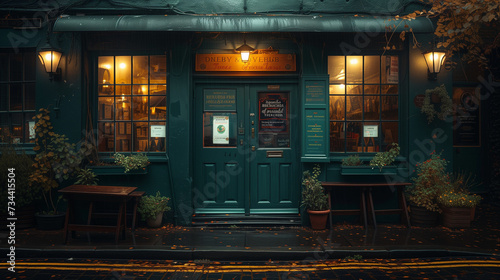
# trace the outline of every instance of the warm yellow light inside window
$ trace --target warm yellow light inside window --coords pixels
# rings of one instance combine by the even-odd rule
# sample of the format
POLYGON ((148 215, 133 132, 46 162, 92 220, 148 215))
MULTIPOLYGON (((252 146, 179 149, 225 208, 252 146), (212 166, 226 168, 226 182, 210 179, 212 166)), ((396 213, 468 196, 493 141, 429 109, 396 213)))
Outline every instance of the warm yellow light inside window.
POLYGON ((120 63, 119 67, 122 69, 125 69, 126 68, 126 64, 124 63, 120 63))
POLYGON ((352 58, 351 60, 350 58, 350 63, 353 64, 357 64, 359 62, 357 58, 352 58))

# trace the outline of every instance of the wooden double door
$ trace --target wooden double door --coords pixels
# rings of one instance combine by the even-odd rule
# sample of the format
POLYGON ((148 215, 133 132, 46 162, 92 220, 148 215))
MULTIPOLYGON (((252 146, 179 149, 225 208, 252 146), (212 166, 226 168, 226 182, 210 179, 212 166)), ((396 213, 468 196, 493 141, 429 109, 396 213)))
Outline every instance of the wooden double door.
POLYGON ((300 172, 298 146, 298 101, 296 84, 238 83, 199 83, 195 85, 194 97, 195 101, 194 116, 194 163, 193 202, 196 214, 271 214, 284 213, 294 214, 299 212, 300 190, 300 172))

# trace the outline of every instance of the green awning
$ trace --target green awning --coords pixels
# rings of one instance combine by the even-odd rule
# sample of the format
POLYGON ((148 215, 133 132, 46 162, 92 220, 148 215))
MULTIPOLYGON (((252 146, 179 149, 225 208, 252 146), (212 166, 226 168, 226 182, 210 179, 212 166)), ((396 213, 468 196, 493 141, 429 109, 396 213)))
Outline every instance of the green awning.
POLYGON ((183 31, 206 32, 365 32, 376 33, 385 32, 387 27, 393 27, 398 32, 411 28, 415 32, 434 32, 434 26, 428 18, 419 18, 403 23, 390 17, 382 16, 328 15, 320 16, 304 15, 288 16, 275 15, 263 16, 257 15, 205 16, 189 15, 130 15, 114 16, 110 15, 102 16, 91 15, 93 16, 64 16, 58 19, 54 26, 54 31, 183 31))

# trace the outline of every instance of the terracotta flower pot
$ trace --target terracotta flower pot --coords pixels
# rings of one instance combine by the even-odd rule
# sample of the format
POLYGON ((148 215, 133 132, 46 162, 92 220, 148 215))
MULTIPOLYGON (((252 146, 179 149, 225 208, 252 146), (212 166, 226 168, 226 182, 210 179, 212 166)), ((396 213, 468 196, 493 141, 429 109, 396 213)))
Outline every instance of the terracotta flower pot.
POLYGON ((440 213, 427 210, 426 208, 410 204, 410 213, 411 225, 421 227, 430 227, 437 226, 439 221, 439 214, 440 213))
POLYGON ((317 230, 322 230, 326 228, 327 219, 330 212, 330 210, 316 211, 310 210, 308 209, 307 211, 309 214, 310 221, 312 229, 317 230))
POLYGON ((158 213, 156 217, 151 219, 147 219, 146 222, 149 227, 153 228, 157 228, 161 226, 162 225, 163 213, 162 211, 162 213, 158 213))
POLYGON ((458 207, 443 207, 443 225, 450 228, 466 228, 470 227, 471 215, 472 208, 458 207))

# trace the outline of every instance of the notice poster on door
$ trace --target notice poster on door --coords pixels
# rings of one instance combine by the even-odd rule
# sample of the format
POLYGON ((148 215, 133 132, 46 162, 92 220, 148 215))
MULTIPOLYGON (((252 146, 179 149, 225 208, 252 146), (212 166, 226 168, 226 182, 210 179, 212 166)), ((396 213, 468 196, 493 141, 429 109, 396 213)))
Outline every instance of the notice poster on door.
POLYGON ((286 93, 259 93, 259 132, 288 132, 288 110, 287 103, 288 99, 286 93))
POLYGON ((213 144, 221 144, 225 145, 229 144, 229 117, 227 116, 213 116, 213 144))

